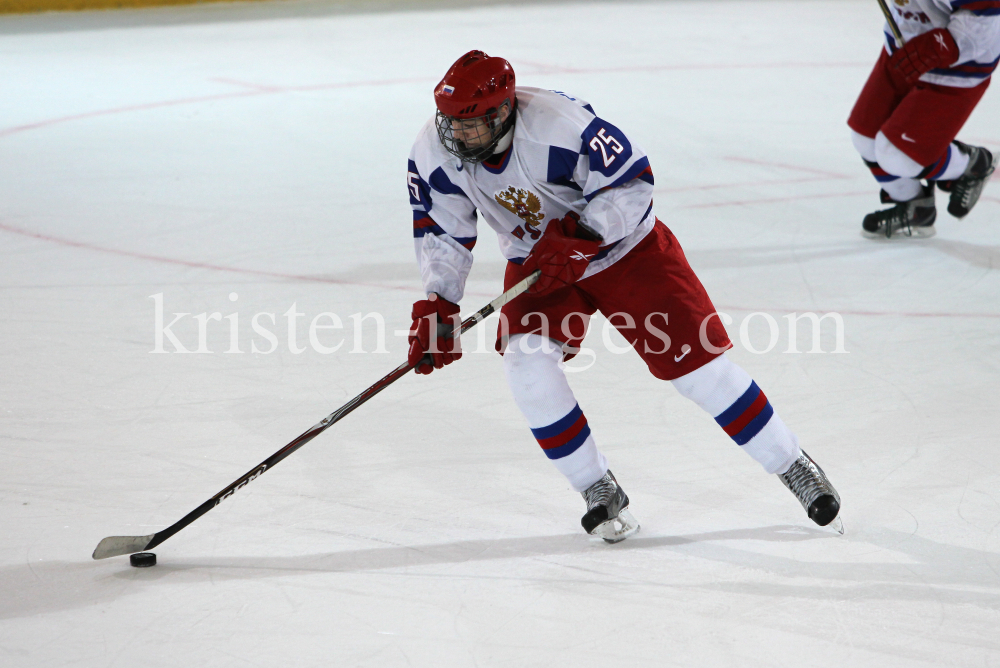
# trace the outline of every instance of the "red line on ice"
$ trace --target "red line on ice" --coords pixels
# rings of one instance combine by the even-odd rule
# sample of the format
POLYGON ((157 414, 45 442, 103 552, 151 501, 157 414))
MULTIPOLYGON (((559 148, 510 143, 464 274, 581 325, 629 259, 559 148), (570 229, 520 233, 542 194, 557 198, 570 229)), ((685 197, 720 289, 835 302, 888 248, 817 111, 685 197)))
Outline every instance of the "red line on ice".
POLYGON ((842 179, 851 178, 851 176, 790 164, 736 156, 728 156, 724 158, 730 161, 774 167, 799 172, 805 172, 812 173, 834 179, 842 179))
MULTIPOLYGON (((437 79, 422 77, 416 78, 377 80, 298 86, 273 86, 221 78, 209 79, 213 81, 250 88, 250 90, 193 97, 112 108, 47 119, 41 121, 0 129, 0 138, 27 131, 61 123, 108 115, 219 100, 294 92, 329 90, 348 88, 383 86, 411 83, 432 82, 437 79)), ((569 74, 636 72, 727 69, 816 68, 869 66, 865 63, 771 63, 753 64, 741 63, 631 66, 624 67, 579 69, 521 60, 519 63, 546 70, 535 74, 542 74, 552 71, 569 74)))
POLYGON ((688 205, 681 207, 687 209, 710 208, 716 207, 748 205, 766 203, 772 203, 808 199, 869 195, 873 194, 871 190, 852 192, 805 195, 751 200, 730 201, 688 205))
POLYGON ((828 313, 835 313, 849 315, 885 317, 918 317, 941 318, 1000 318, 1000 313, 958 313, 936 312, 902 312, 854 310, 845 310, 841 309, 827 310, 815 308, 808 308, 791 310, 787 308, 773 308, 725 306, 716 305, 717 311, 756 312, 774 312, 797 313, 811 312, 828 313))
POLYGON ((761 180, 749 182, 739 182, 719 184, 699 185, 701 186, 692 185, 673 188, 656 188, 654 192, 661 193, 672 193, 703 190, 708 190, 724 188, 751 187, 766 185, 780 185, 830 180, 831 177, 818 176, 793 179, 767 180, 761 180))
MULTIPOLYGON (((421 287, 403 287, 303 275, 299 275, 234 267, 204 262, 184 260, 101 246, 94 244, 66 239, 22 229, 0 222, 0 230, 14 234, 66 246, 113 254, 143 260, 203 269, 251 275, 319 283, 373 287, 381 289, 423 292, 421 287)), ((980 313, 942 313, 890 312, 838 310, 832 311, 813 308, 792 310, 785 308, 742 307, 722 305, 717 307, 720 311, 754 312, 759 311, 801 312, 808 311, 836 312, 842 314, 868 316, 931 317, 1000 318, 1000 314, 980 313)), ((467 291, 466 294, 472 296, 496 296, 491 294, 467 291)))
POLYGON ((535 61, 517 60, 514 65, 524 64, 544 70, 538 74, 554 72, 565 74, 592 74, 626 72, 646 72, 700 70, 766 69, 827 68, 871 67, 869 62, 814 63, 806 62, 749 63, 717 63, 662 65, 630 66, 599 68, 577 68, 535 61))
MULTIPOLYGON (((661 193, 668 193, 726 188, 768 185, 780 185, 840 179, 849 179, 851 176, 789 164, 734 156, 726 156, 725 160, 772 167, 798 172, 812 173, 817 175, 790 179, 768 180, 761 180, 750 182, 739 182, 722 184, 692 185, 674 188, 656 188, 655 191, 661 193)), ((697 206, 721 206, 721 204, 694 205, 697 206)))
POLYGON ((0 138, 31 130, 66 122, 102 116, 191 104, 220 100, 293 92, 300 92, 401 84, 430 81, 430 79, 420 78, 418 79, 400 79, 352 82, 303 86, 291 86, 273 87, 243 82, 225 81, 230 84, 253 87, 249 90, 186 98, 119 107, 48 119, 32 123, 0 129, 0 138))
POLYGON ((77 241, 35 232, 0 223, 0 229, 10 233, 54 243, 61 245, 107 253, 138 259, 167 264, 250 275, 320 283, 372 287, 393 290, 418 291, 417 287, 401 287, 382 284, 343 280, 316 276, 300 275, 235 267, 199 261, 192 261, 126 250, 106 247, 90 243, 77 241))

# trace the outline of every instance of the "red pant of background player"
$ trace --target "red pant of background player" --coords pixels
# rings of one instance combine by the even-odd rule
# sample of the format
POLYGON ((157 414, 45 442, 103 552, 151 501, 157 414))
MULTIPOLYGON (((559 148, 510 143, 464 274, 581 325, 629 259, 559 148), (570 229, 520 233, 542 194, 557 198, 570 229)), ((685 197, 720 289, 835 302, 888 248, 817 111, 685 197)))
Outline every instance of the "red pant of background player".
POLYGON ((989 85, 989 79, 970 89, 931 84, 918 81, 911 85, 903 84, 891 75, 888 54, 883 50, 852 111, 848 123, 855 146, 884 190, 897 202, 909 201, 921 193, 920 179, 937 180, 953 180, 962 175, 968 165, 969 156, 956 148, 953 141, 989 85))

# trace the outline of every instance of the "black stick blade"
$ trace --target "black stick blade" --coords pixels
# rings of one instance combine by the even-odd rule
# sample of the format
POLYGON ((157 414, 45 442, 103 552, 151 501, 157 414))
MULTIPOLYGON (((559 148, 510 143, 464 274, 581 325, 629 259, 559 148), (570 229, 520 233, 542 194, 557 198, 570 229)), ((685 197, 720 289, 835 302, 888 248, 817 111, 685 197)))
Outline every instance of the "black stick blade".
POLYGON ((92 556, 96 560, 140 552, 144 551, 154 539, 155 534, 143 536, 113 536, 102 539, 96 548, 92 556))

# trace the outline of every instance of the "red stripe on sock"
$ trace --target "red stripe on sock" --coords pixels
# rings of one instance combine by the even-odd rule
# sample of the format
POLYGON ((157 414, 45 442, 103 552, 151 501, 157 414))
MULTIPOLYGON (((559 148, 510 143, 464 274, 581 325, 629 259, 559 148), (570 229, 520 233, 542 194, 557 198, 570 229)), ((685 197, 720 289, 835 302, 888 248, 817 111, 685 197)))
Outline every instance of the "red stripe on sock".
POLYGON ((573 438, 578 435, 587 424, 586 416, 581 414, 577 420, 569 427, 560 434, 544 439, 537 439, 542 449, 547 450, 559 447, 566 444, 573 438))
POLYGON ((731 438, 741 432, 753 419, 757 417, 767 403, 767 399, 762 390, 755 401, 736 419, 723 429, 731 438))

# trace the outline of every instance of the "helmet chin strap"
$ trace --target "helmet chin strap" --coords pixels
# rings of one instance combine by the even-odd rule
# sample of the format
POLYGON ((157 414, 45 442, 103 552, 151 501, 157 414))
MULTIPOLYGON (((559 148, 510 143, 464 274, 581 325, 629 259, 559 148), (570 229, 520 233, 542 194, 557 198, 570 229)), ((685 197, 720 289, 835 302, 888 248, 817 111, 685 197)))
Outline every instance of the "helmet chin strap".
POLYGON ((513 139, 514 127, 512 126, 500 139, 492 154, 500 154, 506 151, 510 146, 513 139))

